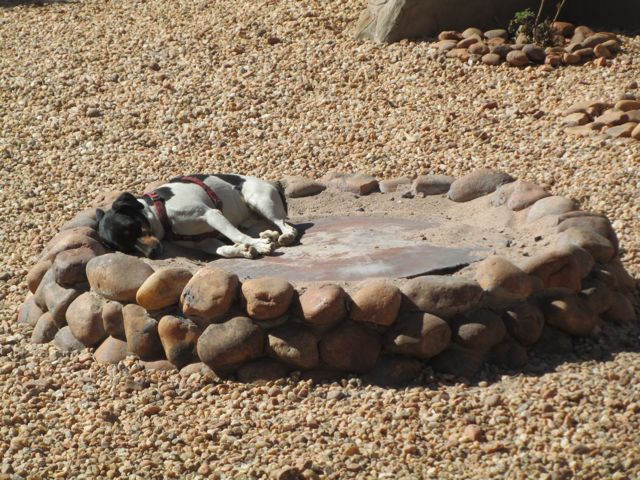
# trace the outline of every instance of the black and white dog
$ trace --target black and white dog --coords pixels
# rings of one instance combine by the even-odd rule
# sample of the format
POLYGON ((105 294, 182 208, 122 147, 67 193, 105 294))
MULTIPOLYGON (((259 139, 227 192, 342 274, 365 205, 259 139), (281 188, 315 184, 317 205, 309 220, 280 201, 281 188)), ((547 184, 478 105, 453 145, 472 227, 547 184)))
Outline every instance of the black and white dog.
POLYGON ((253 258, 273 252, 277 246, 292 245, 298 234, 295 228, 285 222, 287 215, 287 206, 282 190, 272 183, 249 176, 226 174, 211 175, 194 175, 175 178, 139 199, 130 193, 122 193, 107 211, 97 209, 98 231, 101 241, 110 248, 127 253, 138 253, 153 259, 162 253, 162 241, 171 241, 180 245, 228 258, 253 258), (266 219, 280 231, 266 230, 260 233, 258 238, 254 238, 239 230, 248 226, 258 218, 266 219), (225 237, 234 244, 228 245, 220 237, 225 237))

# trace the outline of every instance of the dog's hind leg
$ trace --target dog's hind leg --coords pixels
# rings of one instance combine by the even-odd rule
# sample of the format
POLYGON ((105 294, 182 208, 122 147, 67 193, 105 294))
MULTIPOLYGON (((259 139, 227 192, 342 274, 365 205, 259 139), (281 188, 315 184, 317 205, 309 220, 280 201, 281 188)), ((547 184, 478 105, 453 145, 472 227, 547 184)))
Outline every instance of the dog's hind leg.
MULTIPOLYGON (((296 229, 285 221, 287 217, 285 206, 281 197, 276 187, 268 182, 255 179, 248 179, 242 187, 242 195, 246 203, 251 209, 277 226, 281 233, 278 237, 278 243, 283 246, 291 245, 296 240, 298 233, 296 229)), ((270 230, 261 234, 261 236, 271 236, 270 230)))

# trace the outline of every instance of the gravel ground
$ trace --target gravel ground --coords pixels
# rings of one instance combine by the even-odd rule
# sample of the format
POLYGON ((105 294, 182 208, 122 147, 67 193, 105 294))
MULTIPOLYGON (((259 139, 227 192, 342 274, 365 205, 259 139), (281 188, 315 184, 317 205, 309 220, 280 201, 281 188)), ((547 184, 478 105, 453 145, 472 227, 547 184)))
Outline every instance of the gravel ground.
POLYGON ((125 2, 120 0, 9 6, 0 1, 0 158, 2 163, 0 245, 0 409, 0 476, 32 478, 216 478, 250 478, 275 474, 287 466, 297 466, 307 478, 638 478, 640 474, 640 346, 637 329, 604 331, 601 339, 583 342, 575 355, 559 359, 539 358, 520 376, 485 368, 480 383, 466 384, 426 373, 417 386, 399 390, 360 385, 358 380, 323 386, 285 381, 261 386, 207 383, 201 378, 146 371, 133 361, 112 368, 94 364, 89 351, 64 357, 52 347, 29 345, 28 332, 14 325, 16 310, 27 292, 23 277, 40 249, 58 227, 104 189, 138 189, 151 181, 189 172, 232 171, 274 178, 290 173, 318 177, 330 169, 371 172, 381 178, 422 173, 460 174, 482 166, 497 167, 582 202, 583 208, 606 212, 620 235, 627 269, 640 275, 640 146, 632 141, 567 137, 557 114, 574 102, 592 98, 615 99, 640 77, 640 37, 623 37, 627 49, 606 68, 577 67, 545 72, 532 68, 469 66, 453 60, 433 59, 428 42, 380 46, 352 41, 348 34, 364 1, 165 1, 125 2), (495 100, 497 108, 482 109, 495 100))

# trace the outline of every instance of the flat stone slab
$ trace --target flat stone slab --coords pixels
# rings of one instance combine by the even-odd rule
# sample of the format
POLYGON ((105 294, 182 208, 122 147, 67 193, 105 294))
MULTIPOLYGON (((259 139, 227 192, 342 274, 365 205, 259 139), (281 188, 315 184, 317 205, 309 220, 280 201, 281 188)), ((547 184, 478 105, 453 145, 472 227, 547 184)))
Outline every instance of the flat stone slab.
POLYGON ((362 280, 374 277, 407 278, 459 267, 482 259, 487 249, 477 244, 465 246, 447 247, 430 245, 426 242, 418 240, 425 230, 439 228, 439 221, 394 218, 378 216, 333 216, 313 220, 297 227, 305 229, 298 245, 279 249, 275 255, 254 260, 240 259, 216 259, 211 263, 217 267, 236 273, 241 279, 271 276, 279 276, 294 282, 327 281, 341 282, 362 280))

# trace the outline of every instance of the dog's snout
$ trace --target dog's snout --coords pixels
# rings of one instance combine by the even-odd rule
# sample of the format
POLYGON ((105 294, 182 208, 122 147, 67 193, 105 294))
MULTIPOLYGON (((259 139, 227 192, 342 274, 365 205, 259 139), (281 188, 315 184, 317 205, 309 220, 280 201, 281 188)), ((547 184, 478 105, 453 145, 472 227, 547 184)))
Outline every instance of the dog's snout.
POLYGON ((160 241, 156 238, 152 236, 146 236, 138 239, 135 246, 136 251, 148 258, 153 259, 159 257, 162 253, 162 245, 160 241))

